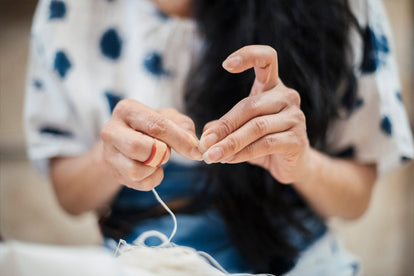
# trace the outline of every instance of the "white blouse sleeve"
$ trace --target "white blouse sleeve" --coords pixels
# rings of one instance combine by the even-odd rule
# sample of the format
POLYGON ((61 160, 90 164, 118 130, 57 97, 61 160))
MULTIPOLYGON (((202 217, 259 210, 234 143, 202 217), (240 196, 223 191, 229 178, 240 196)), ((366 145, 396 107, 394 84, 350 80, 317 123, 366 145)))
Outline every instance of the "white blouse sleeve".
MULTIPOLYGON (((51 157, 78 154, 88 149, 90 145, 85 138, 83 128, 76 109, 67 98, 65 82, 71 75, 73 68, 71 57, 66 50, 55 38, 60 22, 66 11, 64 6, 56 6, 53 11, 49 1, 40 1, 36 11, 31 33, 30 55, 27 79, 24 112, 24 124, 26 135, 28 155, 41 172, 48 173, 48 161, 51 157)), ((55 4, 64 3, 55 0, 55 4)))
POLYGON ((329 134, 328 143, 330 153, 339 157, 352 158, 362 163, 376 163, 380 175, 385 173, 403 163, 413 159, 413 139, 403 102, 394 53, 391 32, 384 8, 380 0, 370 0, 360 1, 352 0, 351 6, 363 31, 362 36, 353 31, 351 37, 355 61, 355 79, 357 83, 357 97, 355 102, 347 105, 342 108, 340 117, 333 125, 329 134))

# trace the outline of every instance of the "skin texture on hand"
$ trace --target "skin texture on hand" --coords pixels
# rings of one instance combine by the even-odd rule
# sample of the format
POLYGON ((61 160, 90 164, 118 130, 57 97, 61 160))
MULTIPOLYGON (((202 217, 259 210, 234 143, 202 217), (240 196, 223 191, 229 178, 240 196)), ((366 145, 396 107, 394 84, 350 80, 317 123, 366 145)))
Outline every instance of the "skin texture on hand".
POLYGON ((297 91, 287 88, 278 77, 277 53, 272 47, 261 45, 253 45, 244 47, 230 55, 223 63, 223 67, 231 73, 239 73, 251 68, 255 70, 256 77, 249 96, 238 103, 231 110, 218 120, 205 126, 200 142, 200 150, 204 153, 203 157, 206 163, 220 162, 227 163, 238 163, 246 161, 267 168, 277 180, 283 183, 292 183, 300 180, 306 176, 307 163, 309 159, 309 144, 306 131, 306 119, 300 108, 300 97, 297 91))
POLYGON ((139 102, 132 100, 124 100, 117 105, 111 118, 101 131, 102 139, 95 144, 89 151, 77 156, 56 157, 50 160, 50 176, 60 205, 69 213, 74 215, 93 210, 98 210, 108 205, 119 191, 123 185, 139 190, 146 191, 151 189, 160 184, 163 178, 163 169, 158 167, 150 166, 144 164, 151 154, 155 140, 158 145, 162 143, 164 148, 168 147, 164 162, 168 160, 171 147, 184 156, 194 160, 201 160, 201 154, 198 150, 198 140, 195 136, 194 124, 191 119, 173 109, 152 110, 139 102))
POLYGON ((147 161, 154 152, 154 145, 163 145, 157 148, 167 148, 167 152, 162 164, 168 161, 172 147, 180 154, 188 158, 195 160, 201 160, 201 155, 198 151, 198 140, 195 135, 195 129, 194 124, 191 119, 173 109, 167 109, 156 111, 151 109, 137 101, 133 100, 123 100, 115 108, 112 118, 101 130, 101 136, 103 143, 103 158, 116 181, 131 188, 144 191, 150 190, 161 183, 163 176, 163 169, 159 167, 149 166, 147 161))

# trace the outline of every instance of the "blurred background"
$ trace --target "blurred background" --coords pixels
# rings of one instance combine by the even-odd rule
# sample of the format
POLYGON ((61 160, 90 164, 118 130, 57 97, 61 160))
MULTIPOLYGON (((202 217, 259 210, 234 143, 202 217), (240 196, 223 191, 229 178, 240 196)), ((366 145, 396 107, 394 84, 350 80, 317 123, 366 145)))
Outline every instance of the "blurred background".
MULTIPOLYGON (((25 149, 24 134, 22 126, 22 110, 24 95, 26 70, 31 21, 37 0, 0 0, 0 235, 3 240, 15 239, 24 241, 65 245, 72 244, 99 244, 101 240, 94 215, 88 214, 78 217, 69 216, 59 207, 50 184, 46 178, 39 175, 27 160, 25 149)), ((342 236, 347 247, 361 258, 363 262, 364 275, 414 275, 414 164, 412 163, 378 181, 369 210, 362 218, 355 222, 331 221, 332 225, 342 236)), ((414 119, 414 0, 383 0, 387 9, 393 30, 402 87, 403 96, 413 130, 414 119)))

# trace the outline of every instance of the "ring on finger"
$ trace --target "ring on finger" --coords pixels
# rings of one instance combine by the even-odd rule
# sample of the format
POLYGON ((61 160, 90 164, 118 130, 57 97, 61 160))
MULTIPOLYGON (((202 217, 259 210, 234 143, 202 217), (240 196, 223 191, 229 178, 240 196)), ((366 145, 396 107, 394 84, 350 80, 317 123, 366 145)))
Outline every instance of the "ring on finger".
POLYGON ((164 143, 154 138, 154 142, 152 146, 152 150, 150 155, 148 159, 142 163, 146 165, 153 167, 159 167, 163 162, 167 154, 167 145, 164 143))

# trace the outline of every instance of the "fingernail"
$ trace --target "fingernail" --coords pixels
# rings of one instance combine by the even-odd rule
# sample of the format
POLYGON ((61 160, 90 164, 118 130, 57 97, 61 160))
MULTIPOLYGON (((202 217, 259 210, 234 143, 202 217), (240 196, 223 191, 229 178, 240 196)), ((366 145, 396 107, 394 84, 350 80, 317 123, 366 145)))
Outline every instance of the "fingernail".
POLYGON ((190 155, 192 158, 192 159, 200 161, 203 160, 203 157, 202 153, 197 149, 199 148, 193 148, 190 153, 190 155))
POLYGON ((205 136, 201 137, 199 144, 199 149, 202 153, 206 152, 208 148, 209 148, 216 143, 217 143, 218 139, 218 136, 214 133, 212 133, 205 136))
POLYGON ((236 56, 231 56, 224 61, 222 65, 225 69, 230 70, 231 70, 240 65, 242 61, 242 57, 239 55, 234 55, 236 56))
POLYGON ((223 150, 221 147, 217 147, 210 150, 209 150, 203 154, 203 158, 205 162, 205 163, 210 164, 214 162, 216 162, 222 158, 224 153, 223 154, 223 150))

